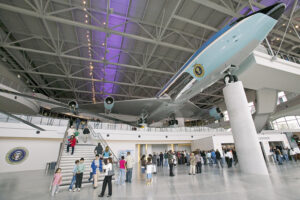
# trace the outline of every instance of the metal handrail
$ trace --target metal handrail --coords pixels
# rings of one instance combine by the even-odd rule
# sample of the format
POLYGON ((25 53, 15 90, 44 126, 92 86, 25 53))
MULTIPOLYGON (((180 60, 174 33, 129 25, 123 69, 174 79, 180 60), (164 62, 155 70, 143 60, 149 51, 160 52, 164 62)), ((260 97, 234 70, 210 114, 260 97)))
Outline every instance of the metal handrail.
MULTIPOLYGON (((68 130, 70 126, 70 120, 69 122, 66 129, 63 139, 63 142, 60 143, 60 147, 58 157, 56 163, 55 170, 56 172, 56 170, 60 164, 61 160, 61 157, 64 150, 64 146, 65 146, 67 140, 68 130)), ((52 184, 54 177, 53 177, 50 184, 49 190, 50 192, 52 188, 52 184)))
POLYGON ((88 124, 88 127, 93 136, 99 139, 102 146, 104 146, 104 149, 107 145, 108 146, 115 161, 116 162, 120 161, 119 160, 118 157, 117 157, 109 146, 105 139, 102 137, 101 133, 96 133, 92 127, 88 124))

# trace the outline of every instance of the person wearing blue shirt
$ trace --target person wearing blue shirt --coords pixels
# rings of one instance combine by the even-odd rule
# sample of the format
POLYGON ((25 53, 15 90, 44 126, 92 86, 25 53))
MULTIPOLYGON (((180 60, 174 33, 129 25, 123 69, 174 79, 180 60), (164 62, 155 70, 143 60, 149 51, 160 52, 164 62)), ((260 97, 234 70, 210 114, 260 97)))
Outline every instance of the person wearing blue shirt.
POLYGON ((211 157, 214 165, 215 163, 216 165, 216 155, 214 150, 211 151, 211 157))
POLYGON ((76 160, 75 163, 75 165, 72 172, 73 172, 73 177, 71 181, 71 183, 69 187, 69 191, 72 192, 73 185, 75 184, 76 178, 76 171, 77 167, 79 164, 79 160, 76 160))
POLYGON ((95 158, 92 162, 91 166, 93 175, 94 187, 94 189, 96 189, 98 184, 98 178, 103 169, 102 168, 102 160, 99 159, 99 155, 97 154, 95 157, 95 158))
POLYGON ((108 159, 109 158, 111 154, 108 146, 106 146, 105 151, 103 153, 103 159, 108 159))

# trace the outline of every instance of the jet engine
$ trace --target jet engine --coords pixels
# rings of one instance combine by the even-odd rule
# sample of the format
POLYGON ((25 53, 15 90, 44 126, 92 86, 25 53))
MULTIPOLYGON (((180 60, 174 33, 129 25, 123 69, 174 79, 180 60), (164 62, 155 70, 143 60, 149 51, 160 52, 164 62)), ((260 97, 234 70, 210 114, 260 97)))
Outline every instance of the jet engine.
POLYGON ((77 102, 74 100, 70 101, 69 100, 68 105, 69 107, 71 112, 76 115, 78 114, 78 107, 79 107, 77 102))
POLYGON ((114 105, 114 98, 110 96, 109 96, 105 98, 104 101, 105 112, 108 113, 110 113, 114 105))
POLYGON ((224 116, 219 107, 215 107, 209 110, 209 114, 212 118, 213 117, 217 120, 218 120, 224 117, 224 116))

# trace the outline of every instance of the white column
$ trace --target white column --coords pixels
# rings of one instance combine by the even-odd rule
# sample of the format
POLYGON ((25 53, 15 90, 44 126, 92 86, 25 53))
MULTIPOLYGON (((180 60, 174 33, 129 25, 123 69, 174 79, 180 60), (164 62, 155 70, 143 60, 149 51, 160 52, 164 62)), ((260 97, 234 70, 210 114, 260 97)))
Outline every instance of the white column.
POLYGON ((268 172, 259 143, 257 134, 256 130, 250 111, 248 107, 248 103, 243 86, 242 82, 239 81, 234 83, 229 83, 223 90, 226 105, 229 116, 232 133, 234 138, 235 144, 240 166, 242 172, 251 174, 264 175, 268 175, 268 172))
POLYGON ((185 126, 184 122, 184 118, 176 118, 176 119, 178 122, 178 127, 184 127, 185 126))

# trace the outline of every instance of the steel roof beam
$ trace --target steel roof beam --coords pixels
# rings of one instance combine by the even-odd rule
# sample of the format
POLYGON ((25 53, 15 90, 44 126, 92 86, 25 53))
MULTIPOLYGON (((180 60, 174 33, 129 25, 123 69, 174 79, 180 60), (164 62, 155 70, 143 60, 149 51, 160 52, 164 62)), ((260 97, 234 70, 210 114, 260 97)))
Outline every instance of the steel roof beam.
POLYGON ((100 79, 95 79, 83 77, 81 77, 69 75, 56 74, 43 72, 28 71, 24 70, 15 70, 13 69, 9 71, 20 72, 31 74, 34 74, 48 76, 59 78, 61 78, 68 79, 66 78, 77 80, 92 81, 96 82, 109 83, 117 84, 118 85, 133 86, 146 88, 160 90, 161 88, 162 87, 151 86, 147 85, 137 84, 122 82, 112 81, 108 81, 100 79))
POLYGON ((115 63, 103 60, 98 60, 89 58, 81 57, 70 55, 62 54, 58 52, 52 52, 39 50, 33 49, 17 46, 13 46, 6 43, 7 44, 3 43, 5 44, 0 44, 1 47, 7 48, 19 50, 24 51, 41 54, 52 56, 58 56, 62 58, 78 60, 91 62, 102 63, 111 65, 115 65, 128 68, 139 70, 143 70, 151 72, 166 74, 170 75, 174 75, 175 73, 173 72, 165 71, 154 69, 149 69, 151 68, 144 69, 138 66, 130 65, 129 64, 115 63))
POLYGON ((192 53, 195 51, 192 49, 180 46, 165 42, 160 41, 156 39, 152 39, 141 36, 136 35, 117 31, 108 28, 91 25, 79 22, 66 19, 45 14, 39 13, 18 7, 9 5, 7 4, 0 3, 0 9, 2 9, 13 12, 43 19, 67 25, 74 26, 86 29, 98 31, 122 36, 140 41, 171 48, 192 53))

